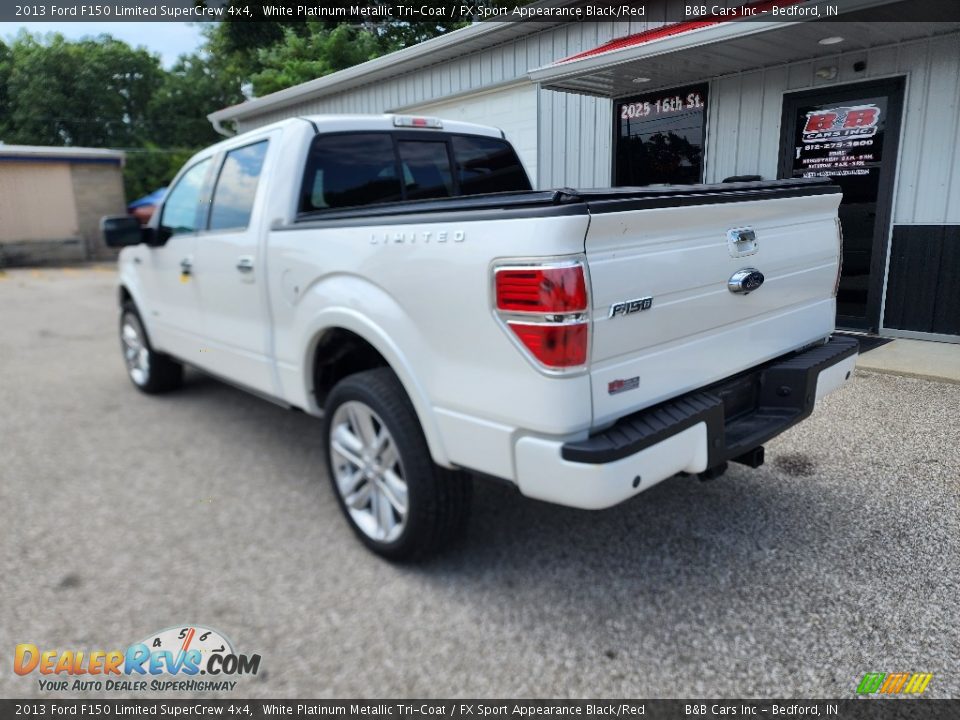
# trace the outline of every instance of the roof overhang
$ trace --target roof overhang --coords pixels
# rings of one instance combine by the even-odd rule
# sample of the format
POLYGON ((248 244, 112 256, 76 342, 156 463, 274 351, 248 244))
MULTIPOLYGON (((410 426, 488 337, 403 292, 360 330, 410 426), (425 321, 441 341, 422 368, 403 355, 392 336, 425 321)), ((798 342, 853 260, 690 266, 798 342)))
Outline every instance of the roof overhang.
POLYGON ((10 145, 0 143, 0 160, 10 161, 37 162, 99 163, 106 163, 123 165, 126 156, 123 151, 108 149, 67 146, 44 146, 10 145))
POLYGON ((604 97, 616 98, 804 59, 828 58, 855 51, 933 35, 960 31, 959 22, 899 22, 906 0, 812 0, 795 3, 797 7, 810 8, 840 5, 840 19, 825 21, 804 15, 798 20, 769 21, 757 16, 733 21, 706 23, 679 23, 667 29, 630 36, 530 72, 528 77, 547 89, 604 97), (819 40, 837 35, 845 38, 841 44, 821 45, 819 40), (650 78, 638 85, 636 78, 650 78))
POLYGON ((256 116, 307 100, 313 100, 425 67, 461 57, 471 52, 507 42, 519 36, 557 25, 558 21, 518 23, 492 21, 477 23, 340 71, 279 91, 210 113, 207 117, 218 129, 223 123, 256 116))

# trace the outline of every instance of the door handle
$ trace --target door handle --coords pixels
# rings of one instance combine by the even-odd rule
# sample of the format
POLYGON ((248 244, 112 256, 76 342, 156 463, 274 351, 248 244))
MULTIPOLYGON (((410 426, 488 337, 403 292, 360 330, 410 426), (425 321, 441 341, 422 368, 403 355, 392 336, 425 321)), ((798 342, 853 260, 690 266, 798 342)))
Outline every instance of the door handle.
POLYGON ((242 273, 249 273, 253 271, 254 267, 254 260, 252 256, 239 256, 236 266, 236 269, 242 273))
POLYGON ((190 275, 192 272, 192 257, 185 257, 180 261, 181 273, 185 275, 190 275))

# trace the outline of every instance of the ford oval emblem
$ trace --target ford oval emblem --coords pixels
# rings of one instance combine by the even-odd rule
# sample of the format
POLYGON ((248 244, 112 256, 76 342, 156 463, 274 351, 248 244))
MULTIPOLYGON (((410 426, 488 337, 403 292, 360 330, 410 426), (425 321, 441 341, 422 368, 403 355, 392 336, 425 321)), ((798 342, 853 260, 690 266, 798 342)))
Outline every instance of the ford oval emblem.
POLYGON ((758 289, 763 284, 765 279, 763 274, 755 268, 745 268, 734 273, 728 281, 728 288, 732 293, 743 294, 748 294, 758 289))

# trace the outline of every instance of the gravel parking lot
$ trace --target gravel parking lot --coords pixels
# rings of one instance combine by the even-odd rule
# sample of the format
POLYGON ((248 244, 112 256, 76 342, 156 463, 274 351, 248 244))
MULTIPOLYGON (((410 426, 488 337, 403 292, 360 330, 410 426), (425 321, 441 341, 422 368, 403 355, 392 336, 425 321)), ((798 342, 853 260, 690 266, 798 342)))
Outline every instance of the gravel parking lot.
POLYGON ((0 448, 0 654, 0 697, 40 696, 36 678, 13 675, 11 659, 16 642, 60 649, 115 649, 169 626, 195 622, 222 630, 241 652, 262 654, 262 672, 242 680, 232 697, 600 697, 851 697, 864 672, 934 672, 927 696, 960 697, 960 386, 862 372, 809 420, 768 445, 767 465, 756 471, 737 466, 712 484, 678 477, 615 509, 591 514, 527 500, 503 486, 476 482, 474 517, 465 542, 425 566, 391 566, 367 552, 346 528, 324 476, 319 423, 194 373, 183 391, 159 399, 141 396, 125 377, 117 340, 114 276, 109 268, 10 270, 0 276, 0 448))

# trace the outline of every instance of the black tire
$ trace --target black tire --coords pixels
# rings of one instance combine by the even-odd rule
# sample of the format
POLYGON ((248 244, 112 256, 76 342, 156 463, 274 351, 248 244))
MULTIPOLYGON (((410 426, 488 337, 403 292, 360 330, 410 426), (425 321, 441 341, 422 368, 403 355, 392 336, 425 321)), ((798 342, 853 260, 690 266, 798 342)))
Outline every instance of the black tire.
POLYGON ((120 321, 120 330, 121 346, 127 366, 128 376, 137 389, 148 394, 159 394, 178 389, 183 384, 183 365, 167 355, 154 351, 141 318, 133 302, 127 300, 122 306, 120 321), (128 355, 130 348, 126 335, 128 326, 134 328, 141 343, 145 361, 135 368, 131 366, 131 361, 128 355))
MULTIPOLYGON (((421 559, 446 548, 455 542, 466 528, 472 496, 472 480, 466 473, 441 468, 433 462, 422 430, 414 409, 398 378, 389 368, 378 368, 348 376, 336 384, 326 400, 323 426, 328 474, 334 494, 349 525, 364 544, 375 553, 393 561, 421 559), (338 409, 356 408, 358 403, 367 406, 374 414, 380 429, 385 426, 400 462, 398 466, 406 486, 406 513, 398 536, 388 541, 374 538, 358 524, 350 512, 363 513, 363 509, 350 510, 338 484, 334 463, 342 468, 354 466, 333 450, 332 432, 338 409)), ((374 480, 360 480, 358 486, 368 481, 373 488, 374 480)), ((377 514, 371 504, 370 515, 377 514)))

